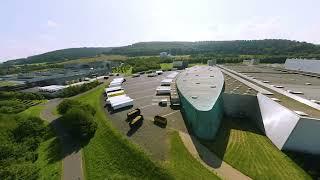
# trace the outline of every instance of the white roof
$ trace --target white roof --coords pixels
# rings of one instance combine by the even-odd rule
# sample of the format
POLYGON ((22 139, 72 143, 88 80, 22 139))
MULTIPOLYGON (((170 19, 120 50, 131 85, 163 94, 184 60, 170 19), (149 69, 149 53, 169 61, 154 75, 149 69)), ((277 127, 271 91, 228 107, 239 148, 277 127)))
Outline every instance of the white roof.
POLYGON ((122 93, 124 93, 124 90, 119 90, 117 91, 112 92, 108 93, 107 92, 107 96, 111 96, 115 94, 122 93))
POLYGON ((113 101, 110 101, 111 106, 113 107, 118 105, 121 104, 129 102, 132 102, 134 100, 127 96, 125 97, 124 97, 112 100, 113 101))
POLYGON ((171 89, 171 87, 169 86, 158 86, 156 90, 158 91, 161 90, 166 90, 170 91, 171 89))
POLYGON ((166 77, 168 78, 175 78, 178 74, 178 72, 173 72, 166 77))
POLYGON ((113 103, 119 102, 125 100, 130 99, 132 98, 128 97, 125 93, 124 95, 116 96, 108 98, 106 101, 112 104, 113 103))
POLYGON ((109 86, 110 87, 122 86, 120 85, 123 83, 119 82, 115 82, 117 83, 110 83, 109 86))
POLYGON ((123 88, 121 86, 117 86, 115 87, 105 88, 105 91, 106 93, 114 91, 122 90, 123 88))
POLYGON ((162 83, 170 83, 174 80, 172 79, 165 79, 160 82, 162 83))
POLYGON ((51 85, 49 86, 40 87, 37 89, 44 91, 58 91, 63 89, 67 87, 66 86, 60 85, 51 85))

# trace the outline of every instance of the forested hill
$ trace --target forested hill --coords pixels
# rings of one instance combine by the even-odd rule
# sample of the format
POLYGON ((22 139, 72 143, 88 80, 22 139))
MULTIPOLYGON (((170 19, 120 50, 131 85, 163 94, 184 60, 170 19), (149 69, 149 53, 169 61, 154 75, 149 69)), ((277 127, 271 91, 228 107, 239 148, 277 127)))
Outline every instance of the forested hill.
POLYGON ((64 49, 33 56, 27 58, 8 61, 4 64, 26 64, 47 62, 48 63, 52 63, 81 58, 95 56, 101 54, 109 54, 133 56, 142 56, 159 55, 159 53, 165 51, 170 53, 173 55, 204 55, 223 56, 221 57, 230 56, 236 57, 240 55, 257 55, 276 56, 280 55, 284 57, 320 57, 320 45, 315 45, 310 43, 286 40, 267 39, 269 40, 248 40, 226 41, 211 41, 189 42, 143 42, 137 43, 127 46, 111 48, 76 48, 64 49))
POLYGON ((22 64, 41 63, 45 62, 49 63, 53 63, 63 61, 76 59, 86 57, 90 57, 106 53, 112 49, 110 48, 101 47, 95 48, 97 47, 92 48, 88 48, 84 47, 85 48, 72 48, 59 50, 53 51, 38 55, 27 57, 29 58, 24 58, 12 60, 6 62, 3 64, 22 64))
POLYGON ((114 48, 107 53, 113 54, 117 54, 133 56, 146 55, 156 55, 163 51, 169 52, 174 55, 193 54, 209 54, 248 55, 297 55, 316 54, 320 54, 320 46, 309 43, 303 42, 293 41, 287 40, 267 39, 269 40, 247 40, 225 41, 212 41, 190 42, 144 42, 138 43, 131 45, 122 47, 114 48))

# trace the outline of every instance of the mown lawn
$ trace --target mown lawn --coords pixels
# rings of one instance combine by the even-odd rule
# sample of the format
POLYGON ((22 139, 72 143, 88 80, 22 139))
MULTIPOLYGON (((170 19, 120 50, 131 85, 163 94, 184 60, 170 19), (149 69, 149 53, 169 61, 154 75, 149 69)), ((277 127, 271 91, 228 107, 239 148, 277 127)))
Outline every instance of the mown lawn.
POLYGON ((161 63, 160 66, 162 70, 168 70, 173 68, 173 64, 171 63, 161 63))
POLYGON ((219 177, 207 169, 190 154, 184 145, 178 133, 179 132, 174 131, 176 132, 171 133, 171 137, 170 141, 171 146, 170 149, 169 159, 165 166, 175 178, 176 179, 220 179, 219 177))
POLYGON ((166 179, 189 179, 188 174, 194 174, 193 177, 205 177, 202 179, 212 179, 211 177, 217 178, 216 176, 205 170, 200 170, 201 168, 200 164, 190 155, 181 143, 181 141, 176 141, 178 137, 174 136, 172 144, 172 148, 169 161, 163 165, 159 163, 151 161, 149 157, 138 147, 130 142, 116 130, 112 126, 110 122, 107 118, 101 105, 100 98, 103 92, 103 85, 101 87, 82 96, 77 97, 76 99, 90 104, 96 107, 97 112, 95 116, 95 119, 98 124, 98 128, 95 135, 83 149, 85 175, 87 179, 166 179), (188 162, 188 166, 184 164, 188 162))
POLYGON ((297 165, 285 154, 276 148, 267 137, 263 135, 260 131, 245 120, 227 119, 223 119, 221 127, 214 142, 203 142, 206 146, 214 152, 225 161, 243 173, 254 179, 311 179, 311 177, 302 169, 297 165))

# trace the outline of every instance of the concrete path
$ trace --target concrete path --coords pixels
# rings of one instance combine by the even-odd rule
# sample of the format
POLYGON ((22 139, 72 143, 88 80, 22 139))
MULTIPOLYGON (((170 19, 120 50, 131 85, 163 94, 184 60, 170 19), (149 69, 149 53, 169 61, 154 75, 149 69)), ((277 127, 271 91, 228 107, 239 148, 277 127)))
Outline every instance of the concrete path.
POLYGON ((204 146, 197 141, 196 138, 190 136, 189 134, 179 131, 179 134, 185 146, 192 155, 194 158, 198 159, 200 163, 204 165, 206 168, 215 173, 220 177, 224 179, 233 180, 247 180, 251 179, 251 178, 243 174, 239 171, 223 161, 213 153, 210 151, 204 146))
POLYGON ((49 101, 43 106, 45 106, 44 110, 41 112, 40 117, 45 120, 52 124, 56 132, 56 133, 60 140, 62 147, 63 162, 62 180, 83 180, 84 178, 82 165, 82 161, 81 148, 78 144, 74 143, 71 138, 66 132, 66 131, 61 124, 57 119, 60 117, 51 113, 57 105, 63 100, 61 99, 53 99, 49 101))

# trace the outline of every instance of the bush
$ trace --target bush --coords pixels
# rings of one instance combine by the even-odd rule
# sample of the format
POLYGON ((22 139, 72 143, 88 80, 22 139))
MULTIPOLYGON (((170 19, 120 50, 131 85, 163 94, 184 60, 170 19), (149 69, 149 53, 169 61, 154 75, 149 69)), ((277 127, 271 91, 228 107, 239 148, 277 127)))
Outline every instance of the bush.
POLYGON ((17 126, 13 131, 14 139, 18 142, 26 141, 26 142, 31 149, 34 150, 39 146, 37 145, 41 142, 41 138, 45 136, 46 132, 46 127, 42 119, 38 117, 28 117, 24 119, 20 119, 17 126))
POLYGON ((74 96, 81 93, 82 93, 91 89, 101 84, 101 83, 97 81, 94 81, 92 82, 80 85, 75 86, 71 86, 62 90, 61 94, 58 96, 63 98, 68 97, 74 96))
POLYGON ((69 99, 65 99, 58 105, 57 109, 60 114, 64 114, 69 110, 73 108, 78 108, 84 111, 88 112, 92 115, 93 115, 97 112, 96 111, 91 105, 82 103, 76 100, 69 99))
POLYGON ((66 114, 61 118, 63 124, 68 130, 72 136, 78 139, 89 139, 94 136, 94 134, 97 128, 97 124, 94 120, 93 115, 79 108, 73 108, 69 110, 68 110, 66 114))

